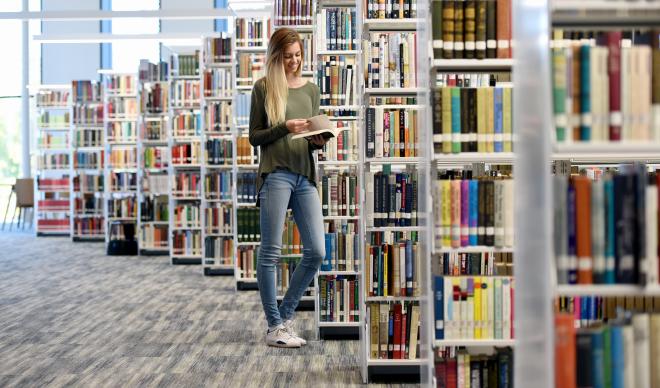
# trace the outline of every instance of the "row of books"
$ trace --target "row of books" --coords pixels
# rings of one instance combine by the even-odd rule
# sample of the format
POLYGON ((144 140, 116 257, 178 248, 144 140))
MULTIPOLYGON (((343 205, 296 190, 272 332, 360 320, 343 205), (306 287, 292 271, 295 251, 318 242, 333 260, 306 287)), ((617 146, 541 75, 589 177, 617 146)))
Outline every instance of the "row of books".
POLYGON ((476 275, 489 276, 513 276, 513 252, 487 252, 444 252, 437 255, 433 260, 433 271, 435 275, 456 276, 476 275))
POLYGON ((269 17, 265 17, 261 18, 237 18, 235 21, 235 41, 237 47, 267 47, 268 38, 271 36, 272 30, 271 21, 269 17))
POLYGON ((173 231, 171 237, 172 249, 171 254, 174 256, 201 256, 202 252, 202 244, 200 231, 188 230, 184 231, 173 231))
POLYGON ((205 131, 208 133, 230 133, 232 121, 232 106, 230 102, 224 101, 218 102, 209 102, 206 104, 204 113, 205 117, 205 131))
POLYGON ((124 198, 111 198, 107 200, 107 216, 110 218, 137 218, 137 208, 138 202, 135 197, 126 197, 124 198))
POLYGON ((138 109, 137 102, 136 98, 132 97, 121 97, 119 98, 113 98, 109 99, 105 105, 104 112, 105 117, 109 119, 134 119, 137 117, 138 109))
POLYGON ((200 59, 199 50, 195 50, 194 54, 186 54, 170 55, 170 67, 175 75, 180 77, 185 76, 194 76, 199 75, 199 61, 200 59))
POLYGON ((102 216, 101 217, 95 218, 88 217, 82 218, 73 218, 73 230, 74 236, 78 237, 91 236, 100 236, 104 235, 105 225, 104 227, 105 222, 102 216))
POLYGON ((232 209, 233 208, 216 203, 215 203, 204 209, 205 213, 206 233, 211 234, 229 234, 233 232, 232 223, 232 209))
MULTIPOLYGON (((471 387, 488 388, 513 388, 513 381, 514 357, 512 348, 496 348, 493 354, 471 354, 468 349, 460 347, 438 347, 434 353, 434 368, 437 388, 467 388, 471 387)), ((571 387, 567 385, 555 385, 559 387, 571 387)))
POLYGON ((420 119, 419 110, 412 108, 407 108, 403 106, 400 108, 389 108, 386 106, 371 106, 366 109, 366 158, 395 157, 417 157, 419 152, 418 143, 418 136, 419 134, 418 123, 420 119))
POLYGON ((234 121, 237 126, 248 126, 249 124, 250 109, 251 97, 251 93, 236 93, 234 97, 233 103, 235 104, 234 121))
POLYGON ((470 0, 466 1, 444 0, 433 0, 432 5, 432 34, 434 54, 435 59, 443 58, 447 59, 458 58, 476 59, 493 58, 511 58, 512 18, 512 5, 510 0, 470 0))
POLYGON ((555 225, 554 242, 559 284, 623 283, 642 284, 658 284, 658 189, 660 185, 660 174, 648 173, 645 164, 621 165, 618 172, 609 171, 601 176, 555 176, 553 183, 554 191, 554 213, 555 225))
POLYGON ((420 356, 419 345, 420 323, 420 311, 418 302, 404 302, 374 303, 367 303, 367 313, 369 336, 369 353, 370 359, 416 359, 420 356))
POLYGON ((141 225, 139 240, 139 248, 145 250, 152 250, 161 249, 165 250, 169 249, 168 236, 168 225, 156 225, 147 223, 141 225))
POLYGON ((233 90, 233 73, 231 68, 215 68, 204 71, 203 80, 204 96, 206 97, 225 98, 231 98, 233 90))
POLYGON ((41 128, 51 128, 64 129, 69 128, 70 124, 70 113, 67 109, 67 111, 44 111, 39 114, 37 118, 37 125, 41 128))
POLYGON ((86 80, 72 80, 71 86, 72 94, 72 99, 74 104, 87 103, 97 103, 101 101, 101 86, 98 82, 94 81, 86 80))
POLYGON ((223 33, 221 37, 206 38, 204 41, 204 51, 206 64, 230 63, 232 58, 232 40, 223 33))
POLYGON ((169 177, 165 174, 154 174, 150 173, 143 176, 142 187, 142 192, 153 195, 166 195, 168 192, 168 183, 169 177))
POLYGON ((136 122, 132 121, 132 122, 123 121, 125 122, 111 122, 106 124, 107 142, 110 143, 116 142, 129 143, 136 143, 138 134, 136 122))
POLYGON ((80 174, 73 177, 73 183, 74 191, 78 192, 89 193, 101 192, 104 190, 103 186, 104 178, 102 175, 80 174))
POLYGON ((257 263, 258 258, 259 254, 259 246, 239 246, 237 250, 237 258, 236 267, 240 273, 238 275, 239 279, 256 279, 257 263))
POLYGON ((367 227, 390 227, 397 226, 404 227, 417 225, 418 193, 418 180, 416 172, 404 172, 398 173, 381 171, 373 174, 365 174, 365 185, 367 192, 365 213, 367 217, 367 227))
POLYGON ((168 165, 168 151, 167 147, 159 146, 154 147, 148 147, 144 148, 143 153, 143 168, 166 168, 168 165))
POLYGON ((178 111, 172 118, 171 126, 173 137, 195 137, 200 136, 203 123, 201 113, 198 111, 178 111))
POLYGON ((416 58, 417 34, 413 32, 370 32, 368 40, 363 41, 363 49, 364 55, 363 62, 367 70, 365 84, 369 88, 409 88, 417 86, 416 67, 416 58))
POLYGON ((356 25, 356 12, 354 7, 347 8, 322 8, 320 13, 316 16, 317 20, 316 27, 319 32, 317 38, 320 50, 357 50, 356 25))
POLYGON ((152 63, 145 59, 141 59, 139 64, 138 75, 139 81, 144 82, 150 82, 167 81, 170 73, 169 70, 169 63, 162 61, 156 64, 152 63))
POLYGON ((555 312, 572 314, 574 318, 574 324, 576 328, 587 327, 603 321, 612 321, 622 317, 622 311, 624 316, 629 313, 655 313, 660 312, 660 298, 656 297, 635 296, 617 297, 583 296, 576 297, 560 297, 555 299, 555 312))
POLYGON ((327 171, 321 178, 321 198, 322 212, 323 216, 357 216, 359 213, 359 192, 358 179, 355 173, 349 173, 333 171, 327 171))
POLYGON ((353 122, 345 121, 335 121, 337 128, 349 127, 350 129, 339 133, 338 136, 329 139, 321 150, 317 154, 318 161, 357 161, 358 157, 358 143, 360 134, 353 122))
POLYGON ((512 108, 512 87, 465 87, 443 86, 433 91, 433 137, 434 149, 436 153, 484 152, 512 152, 513 137, 512 108))
POLYGON ((258 194, 256 184, 257 176, 257 172, 239 172, 237 175, 237 199, 239 203, 256 203, 258 194))
POLYGON ((73 155, 73 169, 99 169, 103 168, 103 152, 91 151, 76 151, 73 155))
POLYGON ((355 94, 356 88, 356 69, 354 56, 336 55, 323 55, 318 57, 317 84, 320 89, 320 106, 337 106, 341 105, 348 106, 354 106, 357 102, 357 98, 355 94))
POLYGON ((141 129, 141 137, 143 141, 167 141, 167 129, 165 123, 163 119, 156 121, 151 120, 143 123, 141 129))
POLYGON ((60 154, 49 154, 39 155, 37 158, 37 165, 39 170, 62 169, 69 169, 69 153, 62 153, 60 154))
POLYGON ((319 291, 319 322, 359 322, 359 281, 357 277, 329 275, 323 275, 318 277, 319 291))
POLYGON ((365 284, 368 296, 419 296, 419 280, 421 276, 420 267, 419 248, 416 241, 400 239, 394 242, 372 242, 367 244, 365 251, 367 257, 365 277, 369 281, 365 284))
POLYGON ((55 89, 51 89, 47 90, 42 90, 38 91, 35 95, 37 107, 64 107, 68 106, 69 102, 70 91, 66 89, 59 90, 55 89))
POLYGON ((392 19, 417 18, 417 0, 365 0, 365 17, 368 19, 392 19))
POLYGON ((555 40, 551 42, 553 71, 553 94, 556 138, 557 142, 587 141, 660 141, 660 85, 657 80, 660 69, 660 49, 658 45, 658 31, 625 37, 621 31, 609 31, 587 36, 555 30, 555 40))
POLYGON ((171 147, 171 163, 174 165, 183 165, 200 164, 201 160, 200 143, 189 143, 187 144, 182 144, 176 145, 171 147))
POLYGON ((236 163, 240 165, 250 165, 259 163, 258 148, 251 145, 248 136, 241 136, 236 139, 237 147, 237 152, 236 163))
POLYGON ((313 18, 314 6, 312 0, 275 0, 274 9, 274 23, 275 27, 284 26, 309 25, 313 25, 313 18))
POLYGON ((108 174, 109 180, 109 184, 112 191, 120 191, 124 192, 129 191, 137 191, 137 173, 133 172, 111 172, 108 174))
POLYGON ((325 221, 324 225, 326 229, 325 236, 325 256, 322 261, 320 271, 359 271, 359 260, 360 256, 359 251, 361 243, 357 231, 358 227, 356 221, 325 221))
MULTIPOLYGON (((300 232, 294 220, 289 216, 285 221, 282 236, 281 255, 298 255, 302 254, 302 248, 303 248, 301 239, 300 232)), ((259 215, 258 209, 249 209, 254 211, 255 214, 259 215)))
POLYGON ((158 82, 147 84, 143 84, 140 96, 140 111, 143 113, 148 113, 155 114, 167 112, 169 101, 169 87, 163 87, 163 83, 158 82))
POLYGON ((513 231, 514 195, 513 180, 505 177, 485 177, 472 178, 470 170, 453 170, 441 171, 433 186, 435 239, 437 247, 453 248, 476 246, 513 247, 514 240, 513 231))
MULTIPOLYGON (((204 192, 206 199, 213 200, 232 200, 232 189, 233 187, 232 172, 226 170, 224 171, 214 171, 206 174, 204 178, 204 192)), ((238 188, 240 194, 240 182, 238 188)))
POLYGON ((103 202, 102 198, 88 196, 86 197, 82 197, 74 198, 74 214, 78 215, 83 214, 98 214, 103 212, 103 202))
POLYGON ((145 222, 150 222, 157 221, 161 222, 169 220, 168 201, 167 196, 145 196, 140 203, 140 221, 145 222))
POLYGON ((68 217, 64 218, 54 218, 49 215, 41 215, 37 220, 37 232, 68 232, 70 227, 70 223, 68 217))
MULTIPOLYGON (((276 287, 278 296, 284 296, 288 289, 290 284, 291 279, 301 259, 299 258, 282 258, 279 262, 276 269, 276 287)), ((303 294, 303 296, 309 296, 313 294, 313 289, 310 285, 303 294)))
POLYGON ((195 80, 178 79, 171 82, 171 107, 176 108, 195 108, 199 107, 200 101, 200 80, 195 80))
POLYGON ((72 107, 73 117, 73 121, 74 125, 102 125, 103 123, 104 109, 103 105, 75 105, 72 107))
POLYGON ((514 285, 512 277, 484 277, 474 276, 446 277, 437 275, 433 278, 435 330, 435 339, 514 339, 513 322, 514 285))
POLYGON ((261 240, 260 231, 260 216, 258 208, 236 208, 237 218, 237 236, 238 242, 258 242, 261 240))
POLYGON ((37 186, 40 191, 57 190, 68 189, 69 181, 68 177, 60 178, 51 178, 37 177, 37 186))
POLYGON ((74 132, 72 141, 74 147, 99 147, 103 145, 103 129, 95 129, 83 128, 74 132))
POLYGON ((228 139, 209 139, 205 141, 206 159, 206 163, 209 165, 231 165, 233 160, 233 142, 228 139))
POLYGON ((187 171, 185 172, 177 172, 172 178, 172 195, 176 197, 198 197, 201 195, 200 176, 200 172, 187 171))
POLYGON ((236 84, 239 86, 251 86, 259 79, 265 76, 265 68, 266 58, 265 54, 257 53, 239 53, 237 57, 236 74, 236 84))
POLYGON ((68 145, 69 141, 68 137, 68 133, 49 133, 45 132, 39 135, 39 149, 66 149, 68 145))
POLYGON ((575 329, 574 320, 572 314, 556 314, 555 319, 555 376, 556 386, 567 387, 607 386, 618 387, 652 387, 660 383, 660 371, 657 367, 657 361, 660 356, 660 314, 635 314, 631 317, 612 320, 604 324, 596 324, 590 327, 575 329))
POLYGON ((56 212, 60 211, 67 212, 69 211, 70 207, 69 199, 41 199, 37 201, 40 211, 51 211, 56 212))
POLYGON ((232 265, 233 253, 233 239, 224 237, 206 237, 205 242, 205 258, 208 259, 210 258, 215 259, 211 264, 224 265, 232 265))
POLYGON ((109 74, 104 76, 104 84, 103 86, 106 94, 110 95, 114 94, 129 95, 133 95, 137 92, 135 91, 136 85, 136 77, 132 75, 118 74, 109 74))
POLYGON ((137 168, 137 155, 136 148, 116 148, 111 150, 108 156, 108 161, 109 165, 113 168, 137 168))
POLYGON ((172 219, 174 227, 179 228, 201 228, 201 222, 200 207, 198 204, 186 203, 181 204, 176 204, 173 208, 173 214, 172 219))

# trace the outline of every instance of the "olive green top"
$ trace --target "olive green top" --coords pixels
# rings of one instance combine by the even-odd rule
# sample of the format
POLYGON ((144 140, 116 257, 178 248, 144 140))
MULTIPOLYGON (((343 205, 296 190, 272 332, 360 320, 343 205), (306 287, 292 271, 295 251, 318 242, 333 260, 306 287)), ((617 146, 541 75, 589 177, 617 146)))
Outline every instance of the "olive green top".
MULTIPOLYGON (((270 125, 265 108, 265 83, 263 78, 255 83, 252 91, 249 130, 249 140, 252 146, 261 146, 260 162, 257 177, 257 193, 259 192, 267 174, 278 168, 283 168, 306 177, 315 185, 316 171, 312 152, 320 148, 303 138, 293 140, 284 122, 274 126, 270 125)), ((320 90, 315 84, 308 82, 301 87, 288 89, 288 97, 286 107, 285 119, 306 119, 319 114, 320 90)))

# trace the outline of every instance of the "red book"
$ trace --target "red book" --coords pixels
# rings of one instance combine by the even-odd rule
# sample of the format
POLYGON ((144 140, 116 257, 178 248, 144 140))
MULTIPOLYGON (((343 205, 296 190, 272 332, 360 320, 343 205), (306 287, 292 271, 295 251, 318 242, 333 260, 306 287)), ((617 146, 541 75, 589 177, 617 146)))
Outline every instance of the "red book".
POLYGON ((510 44, 511 40, 511 0, 498 0, 496 5, 497 9, 496 19, 497 19, 496 35, 497 39, 497 58, 510 58, 511 56, 510 44))
POLYGON ((409 359, 409 353, 407 350, 409 347, 409 342, 406 337, 408 337, 407 332, 409 329, 407 324, 407 320, 408 316, 405 312, 402 311, 401 318, 401 333, 400 337, 401 349, 401 359, 409 359))
POLYGON ((402 324, 401 326, 402 316, 402 307, 400 303, 394 304, 393 337, 393 359, 402 359, 401 344, 401 332, 402 324))
POLYGON ((458 379, 457 372, 457 361, 455 358, 451 358, 446 361, 445 371, 446 379, 446 388, 457 388, 458 379))
POLYGON ((621 60, 621 53, 620 44, 622 37, 622 31, 610 31, 606 33, 607 45, 609 54, 608 59, 609 95, 610 124, 609 133, 609 138, 616 141, 621 140, 621 126, 622 122, 620 93, 621 95, 621 76, 620 72, 621 60))
POLYGON ((446 363, 445 361, 441 361, 435 364, 435 375, 437 383, 436 387, 439 388, 445 388, 447 383, 446 368, 446 363))
POLYGON ((593 284, 593 270, 591 243, 591 184, 588 177, 582 176, 577 176, 572 178, 575 189, 576 201, 576 253, 578 260, 578 284, 593 284))
POLYGON ((575 328, 572 314, 556 314, 554 319, 555 323, 555 384, 556 388, 575 388, 577 380, 576 369, 576 351, 575 328))

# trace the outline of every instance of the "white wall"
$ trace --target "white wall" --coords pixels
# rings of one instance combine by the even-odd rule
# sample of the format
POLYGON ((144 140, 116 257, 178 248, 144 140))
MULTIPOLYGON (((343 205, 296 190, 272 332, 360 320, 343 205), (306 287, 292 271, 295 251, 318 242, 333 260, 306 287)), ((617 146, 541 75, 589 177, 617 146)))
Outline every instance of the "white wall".
MULTIPOLYGON (((161 32, 165 33, 182 32, 199 32, 200 34, 211 34, 214 30, 214 23, 212 19, 207 20, 161 20, 161 32)), ((161 0, 161 9, 213 9, 213 0, 161 0)))
MULTIPOLYGON (((42 44, 42 77, 41 82, 45 84, 55 84, 68 83, 74 79, 98 79, 97 71, 100 67, 100 46, 97 42, 88 44, 42 44)), ((45 35, 53 33, 99 33, 101 24, 97 21, 63 21, 59 22, 43 22, 41 32, 45 35)), ((42 0, 42 10, 46 11, 65 10, 99 10, 99 0, 42 0)))

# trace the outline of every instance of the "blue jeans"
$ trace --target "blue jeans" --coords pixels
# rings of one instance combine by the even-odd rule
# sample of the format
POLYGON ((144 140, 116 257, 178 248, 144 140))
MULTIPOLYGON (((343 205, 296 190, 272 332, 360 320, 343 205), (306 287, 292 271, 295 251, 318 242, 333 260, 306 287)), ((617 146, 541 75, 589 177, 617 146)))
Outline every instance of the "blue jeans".
POLYGON ((262 303, 269 328, 273 328, 292 318, 301 297, 312 281, 325 255, 324 229, 321 206, 317 188, 304 176, 281 168, 267 175, 260 191, 260 213, 261 245, 258 258, 257 279, 262 303), (276 276, 276 267, 280 259, 282 244, 282 237, 287 209, 289 206, 292 210, 294 219, 300 232, 303 249, 303 256, 291 277, 289 287, 278 309, 277 303, 276 276))

